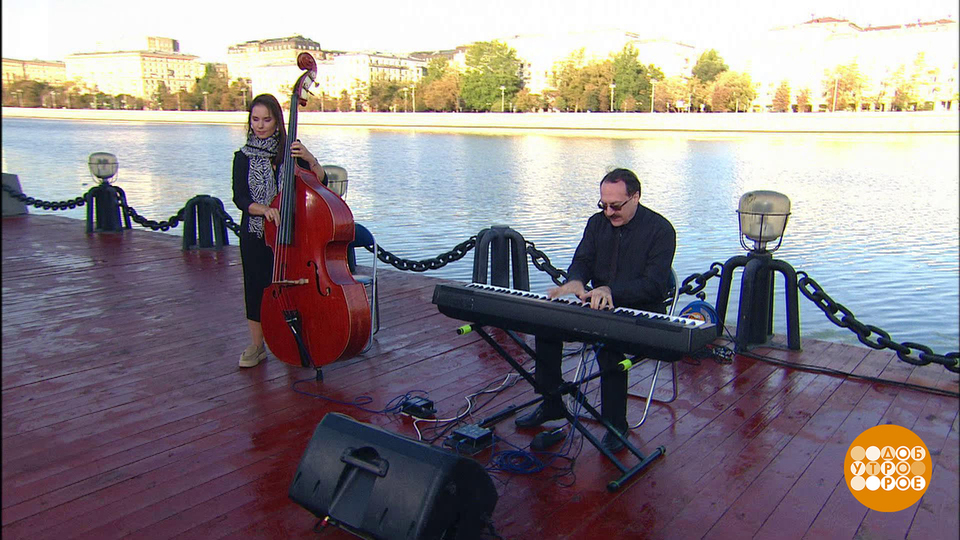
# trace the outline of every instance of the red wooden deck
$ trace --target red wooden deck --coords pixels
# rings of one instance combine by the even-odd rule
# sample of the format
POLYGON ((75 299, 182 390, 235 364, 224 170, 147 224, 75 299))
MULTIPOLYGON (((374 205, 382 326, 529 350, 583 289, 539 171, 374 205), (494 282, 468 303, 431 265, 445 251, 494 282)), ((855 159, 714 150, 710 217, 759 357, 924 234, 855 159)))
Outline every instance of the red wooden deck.
MULTIPOLYGON (((314 374, 271 359, 254 369, 238 370, 236 361, 247 340, 238 249, 232 246, 220 252, 181 252, 179 238, 143 230, 86 236, 82 222, 54 216, 28 216, 2 219, 2 533, 5 538, 312 538, 316 518, 287 498, 287 491, 314 427, 327 412, 338 411, 415 438, 410 417, 366 412, 294 392, 291 384, 314 374)), ((680 396, 672 405, 653 404, 648 421, 630 436, 645 452, 664 444, 668 453, 617 494, 604 489, 617 470, 592 447, 585 444, 569 476, 547 471, 532 475, 493 474, 500 497, 494 519, 502 538, 958 538, 958 400, 898 387, 783 368, 740 356, 726 366, 708 360, 678 363, 680 396), (916 431, 931 451, 934 467, 930 488, 916 505, 897 513, 870 512, 850 495, 843 478, 843 457, 851 441, 864 429, 891 422, 916 431)), ((461 324, 438 313, 430 300, 435 279, 386 269, 380 273, 382 326, 372 350, 359 357, 325 367, 325 383, 305 382, 297 388, 345 401, 368 395, 375 410, 408 391, 426 390, 442 416, 451 416, 465 403, 464 396, 503 379, 511 368, 475 335, 457 336, 453 330, 461 324)), ((762 348, 770 356, 957 391, 958 377, 939 366, 913 368, 890 353, 806 339, 802 354, 762 348)), ((498 395, 472 418, 474 422, 533 395, 522 381, 498 395)), ((497 435, 519 447, 528 445, 533 433, 516 431, 511 418, 495 426, 497 435)), ((630 417, 635 421, 644 402, 631 399, 630 417)), ((327 537, 349 537, 341 531, 326 531, 327 537)), ((490 450, 475 457, 486 465, 490 450)), ((650 374, 640 367, 637 380, 650 374)))

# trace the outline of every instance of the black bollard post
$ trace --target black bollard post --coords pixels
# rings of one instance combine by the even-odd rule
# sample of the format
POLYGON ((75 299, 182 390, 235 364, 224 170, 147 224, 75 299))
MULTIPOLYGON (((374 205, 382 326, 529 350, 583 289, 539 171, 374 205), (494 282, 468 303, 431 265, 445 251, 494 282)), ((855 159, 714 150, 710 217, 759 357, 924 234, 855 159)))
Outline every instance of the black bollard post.
POLYGON ((736 256, 729 259, 724 265, 718 292, 717 311, 721 326, 725 323, 726 313, 734 270, 738 267, 744 267, 741 279, 741 287, 738 311, 735 344, 737 351, 746 351, 753 347, 766 344, 773 334, 774 272, 780 273, 785 280, 788 349, 801 350, 798 292, 796 272, 787 262, 774 260, 771 253, 751 251, 747 256, 736 256))
POLYGON ((126 214, 126 202, 125 195, 121 189, 106 182, 103 182, 89 191, 85 196, 85 202, 87 206, 87 222, 86 233, 103 232, 122 232, 123 228, 131 229, 130 218, 126 214), (121 217, 121 208, 125 209, 123 214, 126 218, 126 228, 121 217), (94 227, 94 215, 96 224, 94 227))
POLYGON ((221 216, 225 213, 222 201, 217 198, 206 195, 197 195, 187 202, 184 209, 182 250, 197 249, 219 249, 225 245, 229 245, 229 240, 226 231, 226 224, 221 216))
POLYGON ((478 234, 474 255, 473 282, 486 284, 488 276, 488 259, 490 262, 490 284, 520 290, 529 290, 529 271, 527 263, 526 242, 518 232, 505 225, 495 225, 490 228, 481 230, 478 234), (512 262, 513 285, 510 284, 510 268, 512 262))

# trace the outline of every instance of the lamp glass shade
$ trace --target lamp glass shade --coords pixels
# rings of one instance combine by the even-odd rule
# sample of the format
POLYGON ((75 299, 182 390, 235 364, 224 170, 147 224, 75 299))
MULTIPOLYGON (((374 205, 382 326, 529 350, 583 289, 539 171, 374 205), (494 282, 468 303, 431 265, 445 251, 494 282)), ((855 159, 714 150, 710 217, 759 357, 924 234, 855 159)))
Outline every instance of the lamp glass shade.
POLYGON ((744 194, 739 201, 738 210, 741 233, 752 241, 765 243, 775 240, 783 234, 790 211, 790 199, 781 193, 770 191, 753 191, 744 194))
POLYGON ((104 181, 108 180, 117 174, 119 166, 118 161, 116 156, 112 154, 104 152, 97 152, 90 155, 88 161, 88 166, 92 175, 104 181))

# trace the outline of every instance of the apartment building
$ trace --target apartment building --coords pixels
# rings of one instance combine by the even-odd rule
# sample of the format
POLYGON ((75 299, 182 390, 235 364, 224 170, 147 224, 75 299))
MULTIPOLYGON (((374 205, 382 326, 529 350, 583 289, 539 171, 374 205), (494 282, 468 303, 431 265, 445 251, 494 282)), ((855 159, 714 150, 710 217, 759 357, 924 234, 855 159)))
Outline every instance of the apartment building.
POLYGON ((23 60, 2 58, 2 80, 4 84, 26 79, 44 82, 56 85, 62 85, 67 79, 65 62, 33 60, 23 60))
POLYGON ((191 89, 196 80, 204 75, 204 66, 197 61, 198 56, 180 53, 177 41, 169 38, 147 37, 147 45, 156 49, 128 51, 77 53, 65 57, 67 79, 90 88, 109 94, 126 94, 136 97, 152 99, 162 82, 171 93, 191 89))

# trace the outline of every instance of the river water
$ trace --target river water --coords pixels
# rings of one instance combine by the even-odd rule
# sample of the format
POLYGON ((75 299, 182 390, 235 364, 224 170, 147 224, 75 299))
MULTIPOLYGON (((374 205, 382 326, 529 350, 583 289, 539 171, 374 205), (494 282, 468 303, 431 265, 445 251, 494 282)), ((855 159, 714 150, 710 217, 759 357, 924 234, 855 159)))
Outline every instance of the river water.
MULTIPOLYGON (((508 224, 543 250, 557 267, 567 267, 587 219, 596 209, 600 178, 612 167, 629 167, 642 178, 642 202, 670 219, 678 233, 678 248, 674 266, 681 279, 744 252, 739 245, 736 206, 743 192, 760 189, 779 191, 791 198, 792 210, 782 247, 775 256, 806 272, 862 322, 888 331, 894 340, 919 342, 941 353, 960 349, 960 226, 958 137, 954 135, 867 135, 759 134, 722 136, 660 135, 625 139, 535 135, 486 135, 300 126, 300 138, 324 163, 341 165, 349 171, 348 201, 356 220, 371 229, 382 247, 402 258, 421 259, 436 256, 492 224, 508 224)), ((240 213, 232 203, 230 174, 233 154, 245 139, 243 126, 93 122, 4 118, 2 122, 3 171, 17 174, 26 195, 57 202, 78 197, 95 184, 85 164, 90 153, 104 151, 118 155, 121 170, 116 180, 140 215, 159 221, 170 218, 192 197, 200 193, 219 197, 238 222, 240 213)), ((854 333, 831 324, 812 302, 800 296, 802 337, 857 343, 854 333)), ((429 275, 469 281, 473 271, 471 255, 429 275)), ((775 302, 775 331, 785 333, 784 298, 779 274, 775 302)), ((532 290, 543 292, 551 283, 549 277, 530 266, 532 290)), ((740 284, 737 272, 726 322, 734 324, 740 284)), ((714 278, 706 290, 708 302, 715 303, 719 278, 714 278)), ((84 208, 55 213, 85 219, 84 208)), ((54 213, 31 208, 32 214, 54 213)))

